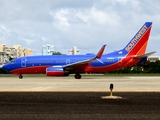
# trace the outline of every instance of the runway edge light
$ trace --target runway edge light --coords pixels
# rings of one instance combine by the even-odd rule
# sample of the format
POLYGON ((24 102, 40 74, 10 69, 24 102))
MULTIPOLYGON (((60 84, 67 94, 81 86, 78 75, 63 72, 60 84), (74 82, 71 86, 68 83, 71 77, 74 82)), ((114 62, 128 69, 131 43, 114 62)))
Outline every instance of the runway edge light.
POLYGON ((111 82, 110 86, 109 90, 110 88, 110 96, 113 96, 112 93, 114 86, 111 82))

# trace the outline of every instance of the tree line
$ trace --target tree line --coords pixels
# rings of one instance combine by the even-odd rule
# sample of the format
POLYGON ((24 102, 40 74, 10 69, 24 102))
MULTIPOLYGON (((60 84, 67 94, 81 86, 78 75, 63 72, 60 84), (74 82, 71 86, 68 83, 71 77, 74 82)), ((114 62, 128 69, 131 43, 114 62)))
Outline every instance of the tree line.
POLYGON ((107 73, 115 73, 119 74, 122 73, 126 74, 129 73, 127 74, 138 73, 136 74, 143 73, 160 73, 160 60, 154 61, 156 62, 150 62, 148 59, 148 61, 137 64, 131 67, 119 69, 120 70, 111 71, 107 73))
MULTIPOLYGON (((160 60, 158 60, 154 62, 147 61, 139 64, 137 64, 131 67, 125 68, 124 68, 117 70, 108 72, 106 73, 120 74, 124 74, 122 73, 127 74, 137 73, 135 74, 143 73, 160 73, 160 60)), ((9 74, 11 73, 4 70, 1 68, 0 69, 0 74, 9 74)))

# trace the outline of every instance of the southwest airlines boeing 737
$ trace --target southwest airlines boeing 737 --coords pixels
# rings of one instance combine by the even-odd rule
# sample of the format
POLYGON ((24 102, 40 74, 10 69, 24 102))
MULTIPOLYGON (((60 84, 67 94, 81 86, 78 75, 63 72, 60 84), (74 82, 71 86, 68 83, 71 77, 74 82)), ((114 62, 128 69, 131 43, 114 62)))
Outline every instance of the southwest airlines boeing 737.
POLYGON ((156 52, 145 53, 149 38, 152 25, 152 22, 146 22, 140 29, 137 33, 131 40, 123 49, 112 52, 107 54, 103 54, 106 45, 103 45, 99 52, 95 55, 92 54, 88 55, 60 55, 40 56, 26 56, 18 58, 16 58, 7 63, 3 65, 2 69, 9 71, 14 74, 18 75, 21 80, 23 78, 22 74, 45 74, 48 76, 67 76, 74 73, 76 79, 80 79, 81 77, 81 73, 95 73, 111 71, 115 70, 132 66, 138 63, 146 61, 148 56, 156 52))

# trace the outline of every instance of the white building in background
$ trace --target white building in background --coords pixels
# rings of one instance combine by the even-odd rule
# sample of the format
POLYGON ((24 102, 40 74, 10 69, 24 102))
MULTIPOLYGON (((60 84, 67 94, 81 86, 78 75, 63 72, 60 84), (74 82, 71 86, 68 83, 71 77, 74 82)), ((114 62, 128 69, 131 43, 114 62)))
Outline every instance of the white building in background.
POLYGON ((42 50, 42 55, 52 55, 54 51, 54 45, 46 44, 47 45, 43 45, 42 50))
POLYGON ((76 55, 80 53, 80 50, 76 48, 78 47, 74 46, 73 45, 72 50, 71 48, 68 52, 68 55, 76 55))
POLYGON ((23 56, 31 56, 32 54, 32 50, 28 48, 21 48, 21 46, 19 45, 14 45, 13 47, 9 47, 4 44, 0 44, 0 66, 9 61, 10 58, 15 58, 23 56))
POLYGON ((150 62, 156 62, 154 61, 160 60, 160 56, 149 56, 148 59, 150 62))

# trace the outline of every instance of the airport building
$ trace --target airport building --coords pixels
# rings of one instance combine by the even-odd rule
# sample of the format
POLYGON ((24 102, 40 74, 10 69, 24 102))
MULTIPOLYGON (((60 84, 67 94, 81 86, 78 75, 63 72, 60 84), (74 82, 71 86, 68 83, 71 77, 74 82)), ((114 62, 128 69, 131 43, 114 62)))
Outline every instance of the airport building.
POLYGON ((160 56, 149 56, 148 59, 150 62, 156 62, 154 61, 160 60, 160 56))
POLYGON ((73 45, 72 50, 71 48, 68 52, 68 55, 76 55, 80 53, 80 50, 76 48, 78 47, 74 46, 73 45))
POLYGON ((14 45, 13 47, 9 47, 4 44, 0 44, 0 66, 1 66, 5 63, 9 61, 10 58, 15 58, 23 56, 31 56, 32 54, 32 50, 28 48, 23 48, 19 45, 14 45))
POLYGON ((54 51, 54 45, 46 44, 47 45, 43 45, 42 50, 42 55, 52 55, 54 51))

